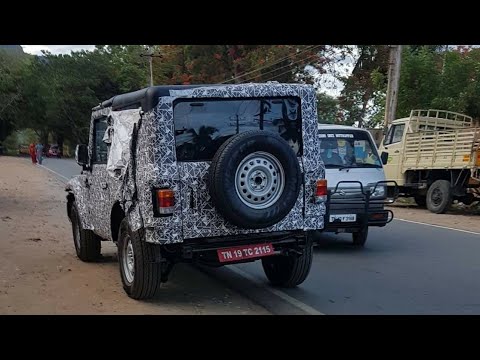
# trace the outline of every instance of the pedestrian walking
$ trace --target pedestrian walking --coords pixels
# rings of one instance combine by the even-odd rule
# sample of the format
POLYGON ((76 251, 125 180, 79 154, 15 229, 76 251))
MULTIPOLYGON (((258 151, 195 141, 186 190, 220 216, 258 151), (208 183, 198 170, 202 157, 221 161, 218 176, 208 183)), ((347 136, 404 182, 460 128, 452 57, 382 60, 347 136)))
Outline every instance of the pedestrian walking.
POLYGON ((38 164, 40 165, 42 164, 43 156, 43 148, 44 148, 42 144, 40 143, 38 143, 35 148, 36 150, 36 155, 38 164))

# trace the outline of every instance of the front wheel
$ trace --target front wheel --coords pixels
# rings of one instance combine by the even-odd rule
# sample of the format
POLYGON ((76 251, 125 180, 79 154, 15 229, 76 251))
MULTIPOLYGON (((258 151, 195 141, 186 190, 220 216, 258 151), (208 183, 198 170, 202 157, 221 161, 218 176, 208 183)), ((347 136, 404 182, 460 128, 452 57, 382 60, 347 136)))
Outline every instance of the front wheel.
POLYGON ((101 255, 101 239, 90 230, 84 229, 81 224, 81 220, 75 202, 72 204, 70 217, 72 226, 73 236, 74 243, 76 252, 78 258, 85 262, 91 262, 97 260, 101 255))
POLYGON ((126 218, 121 222, 118 240, 118 256, 121 278, 125 292, 132 298, 138 300, 152 298, 160 287, 161 281, 161 268, 159 263, 155 261, 155 251, 157 250, 154 245, 146 242, 144 238, 144 231, 140 230, 136 232, 132 232, 126 218))
POLYGON ((299 285, 304 282, 310 272, 313 256, 313 243, 309 235, 307 237, 305 246, 302 255, 295 254, 270 256, 262 259, 262 264, 265 274, 272 285, 290 288, 299 285))
POLYGON ((363 247, 368 237, 368 227, 365 227, 365 228, 357 232, 352 233, 353 244, 356 246, 361 247, 363 247))

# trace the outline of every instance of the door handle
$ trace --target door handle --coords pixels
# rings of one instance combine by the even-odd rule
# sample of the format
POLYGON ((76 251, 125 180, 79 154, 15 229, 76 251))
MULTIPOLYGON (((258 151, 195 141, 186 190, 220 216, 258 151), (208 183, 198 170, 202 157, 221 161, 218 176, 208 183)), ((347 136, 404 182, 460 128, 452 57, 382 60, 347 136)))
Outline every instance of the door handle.
POLYGON ((102 189, 107 189, 108 187, 108 183, 104 182, 103 181, 101 185, 102 189))
POLYGON ((401 151, 397 150, 395 151, 393 152, 395 153, 399 153, 401 151))
POLYGON ((84 183, 87 188, 91 187, 90 186, 90 184, 88 178, 85 178, 85 179, 84 183))

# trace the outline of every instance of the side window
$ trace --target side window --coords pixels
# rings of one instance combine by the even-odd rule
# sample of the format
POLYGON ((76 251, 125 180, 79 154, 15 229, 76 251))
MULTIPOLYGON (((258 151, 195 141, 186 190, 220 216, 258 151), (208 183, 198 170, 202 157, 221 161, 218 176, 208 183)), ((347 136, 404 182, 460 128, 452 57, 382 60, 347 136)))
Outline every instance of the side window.
POLYGON ((107 128, 107 121, 106 117, 95 120, 94 127, 94 135, 93 164, 103 164, 107 163, 108 153, 108 146, 103 140, 104 135, 107 128))
POLYGON ((384 145, 387 145, 399 142, 402 140, 405 126, 405 124, 401 124, 399 125, 395 125, 391 127, 390 128, 387 136, 385 139, 384 145))

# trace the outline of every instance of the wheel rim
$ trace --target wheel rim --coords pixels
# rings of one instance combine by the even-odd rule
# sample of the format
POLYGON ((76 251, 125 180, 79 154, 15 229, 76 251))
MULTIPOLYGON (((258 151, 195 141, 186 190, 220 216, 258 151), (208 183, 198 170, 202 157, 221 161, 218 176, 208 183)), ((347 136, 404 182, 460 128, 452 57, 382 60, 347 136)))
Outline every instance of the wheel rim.
POLYGON ((122 259, 122 264, 123 272, 127 281, 129 284, 133 283, 135 272, 135 259, 133 245, 131 241, 130 236, 127 235, 124 240, 124 249, 122 259))
POLYGON ((443 195, 442 191, 438 188, 434 188, 436 189, 433 189, 431 197, 432 202, 435 206, 439 206, 442 203, 443 199, 443 195))
POLYGON ((278 159, 274 156, 268 153, 262 152, 255 152, 245 157, 237 168, 235 179, 235 187, 237 194, 242 202, 249 207, 253 209, 265 209, 277 202, 282 195, 285 184, 285 173, 283 168, 278 159))

